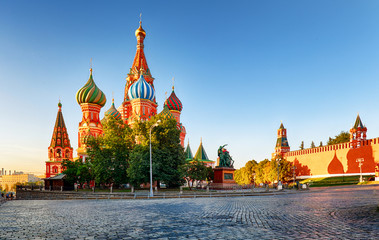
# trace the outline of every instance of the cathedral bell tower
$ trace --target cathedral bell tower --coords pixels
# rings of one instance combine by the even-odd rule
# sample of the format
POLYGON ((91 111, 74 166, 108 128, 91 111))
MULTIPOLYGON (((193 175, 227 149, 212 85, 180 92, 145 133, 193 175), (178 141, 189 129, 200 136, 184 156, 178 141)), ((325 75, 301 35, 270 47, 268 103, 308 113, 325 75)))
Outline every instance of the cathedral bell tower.
POLYGON ((59 101, 58 106, 58 111, 55 124, 51 141, 50 145, 48 149, 48 161, 46 161, 46 178, 52 177, 62 172, 63 170, 61 164, 63 160, 73 160, 73 148, 71 147, 69 138, 67 130, 65 124, 61 108, 62 108, 62 105, 59 101))

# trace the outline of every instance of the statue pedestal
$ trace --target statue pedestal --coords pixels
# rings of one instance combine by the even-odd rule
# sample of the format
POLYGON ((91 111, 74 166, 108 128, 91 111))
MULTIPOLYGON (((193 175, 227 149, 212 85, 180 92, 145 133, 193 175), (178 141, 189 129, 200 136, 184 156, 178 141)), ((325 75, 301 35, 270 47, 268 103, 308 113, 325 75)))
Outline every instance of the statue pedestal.
POLYGON ((211 183, 211 188, 216 189, 230 189, 239 185, 235 183, 234 177, 234 173, 235 169, 234 168, 226 167, 217 167, 213 169, 214 171, 214 180, 212 184, 211 183))

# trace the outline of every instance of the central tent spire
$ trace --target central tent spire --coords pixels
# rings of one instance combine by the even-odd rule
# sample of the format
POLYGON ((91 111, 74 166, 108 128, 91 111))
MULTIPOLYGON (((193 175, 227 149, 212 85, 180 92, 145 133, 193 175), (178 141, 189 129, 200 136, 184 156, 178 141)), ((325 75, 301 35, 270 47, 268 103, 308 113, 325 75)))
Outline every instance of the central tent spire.
MULTIPOLYGON (((150 73, 149 70, 144 52, 144 40, 146 36, 146 31, 142 28, 142 24, 141 13, 140 17, 139 28, 135 31, 135 35, 137 39, 137 49, 136 53, 131 70, 129 74, 139 74, 141 69, 145 69, 144 70, 149 77, 152 78, 150 73)), ((150 83, 151 79, 146 80, 150 83)))

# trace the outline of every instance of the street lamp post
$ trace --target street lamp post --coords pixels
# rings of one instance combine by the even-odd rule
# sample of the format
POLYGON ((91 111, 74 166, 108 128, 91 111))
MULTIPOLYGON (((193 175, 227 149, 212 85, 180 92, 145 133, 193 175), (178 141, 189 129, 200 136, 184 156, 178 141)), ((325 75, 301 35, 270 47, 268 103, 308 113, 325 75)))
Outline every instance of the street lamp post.
POLYGON ((158 124, 162 121, 160 120, 159 120, 154 124, 150 127, 149 137, 150 135, 150 197, 151 197, 155 196, 153 195, 153 191, 152 184, 153 186, 152 175, 152 155, 151 138, 151 134, 152 128, 158 126, 158 124))
POLYGON ((360 182, 363 182, 362 173, 362 167, 364 160, 364 158, 359 158, 355 161, 359 163, 360 173, 360 182))
POLYGON ((280 159, 282 158, 278 157, 276 158, 277 166, 277 189, 280 190, 279 187, 279 173, 280 175, 279 171, 280 159))

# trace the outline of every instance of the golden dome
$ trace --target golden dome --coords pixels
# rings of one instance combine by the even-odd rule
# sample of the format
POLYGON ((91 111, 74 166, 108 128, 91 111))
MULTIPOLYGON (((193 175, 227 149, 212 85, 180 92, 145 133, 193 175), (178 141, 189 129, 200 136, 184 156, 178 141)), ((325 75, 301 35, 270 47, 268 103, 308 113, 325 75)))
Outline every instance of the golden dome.
POLYGON ((139 34, 140 36, 140 34, 144 36, 145 37, 146 36, 146 32, 145 31, 142 27, 141 20, 140 23, 139 27, 135 32, 136 37, 138 37, 139 34))

